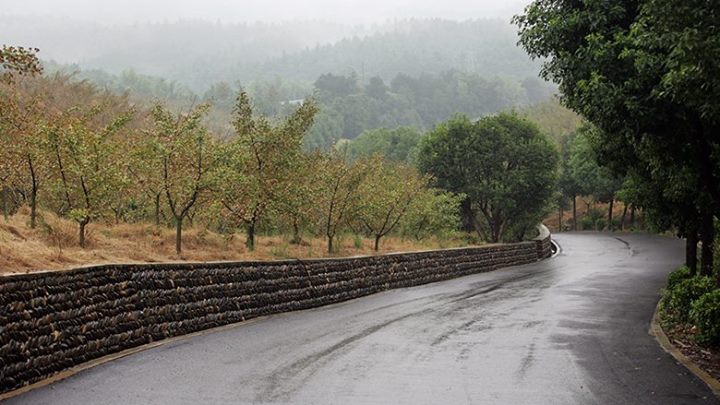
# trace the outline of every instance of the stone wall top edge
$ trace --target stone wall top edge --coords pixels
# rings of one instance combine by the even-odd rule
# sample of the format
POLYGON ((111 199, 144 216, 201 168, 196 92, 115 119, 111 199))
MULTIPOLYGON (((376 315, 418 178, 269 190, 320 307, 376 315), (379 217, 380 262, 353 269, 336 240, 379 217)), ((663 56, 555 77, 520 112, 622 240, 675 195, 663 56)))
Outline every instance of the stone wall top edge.
POLYGON ((409 256, 435 254, 443 252, 474 251, 501 248, 501 249, 534 246, 534 242, 529 241, 501 244, 492 244, 443 249, 402 252, 397 252, 379 255, 371 255, 301 259, 259 260, 231 261, 185 262, 139 263, 120 263, 91 265, 62 270, 55 270, 37 271, 26 273, 9 273, 0 275, 0 283, 7 282, 27 281, 39 279, 45 277, 52 277, 77 275, 121 268, 131 271, 166 270, 220 269, 236 267, 251 267, 302 264, 313 264, 343 262, 350 262, 387 257, 409 256))

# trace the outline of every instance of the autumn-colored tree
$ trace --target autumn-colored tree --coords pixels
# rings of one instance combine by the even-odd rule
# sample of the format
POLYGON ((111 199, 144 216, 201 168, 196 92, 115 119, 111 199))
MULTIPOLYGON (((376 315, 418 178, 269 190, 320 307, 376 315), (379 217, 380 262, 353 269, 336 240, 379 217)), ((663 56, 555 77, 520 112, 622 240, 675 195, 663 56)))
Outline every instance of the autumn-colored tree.
POLYGON ((302 146, 303 136, 312 124, 317 107, 313 100, 307 100, 288 117, 275 126, 267 117, 254 115, 252 104, 249 97, 245 92, 240 92, 236 102, 233 123, 236 135, 223 149, 223 163, 219 171, 220 186, 218 190, 219 198, 222 204, 235 220, 244 226, 247 234, 246 246, 254 250, 257 227, 266 211, 271 208, 274 202, 284 198, 295 198, 288 193, 292 189, 288 184, 294 171, 302 158, 302 146))
POLYGON ((42 73, 42 66, 37 56, 39 49, 35 48, 29 48, 14 46, 3 45, 0 49, 0 81, 7 83, 13 83, 18 77, 27 76, 34 76, 42 73))
POLYGON ((79 224, 79 243, 81 247, 86 247, 86 227, 90 222, 107 214, 112 201, 120 196, 127 182, 122 165, 121 151, 115 137, 133 116, 131 110, 114 118, 107 123, 98 125, 95 120, 103 111, 103 106, 93 106, 85 111, 68 111, 61 117, 62 125, 45 126, 43 132, 46 137, 47 146, 55 160, 52 166, 54 171, 51 182, 51 191, 55 194, 60 205, 59 211, 64 212, 79 224))
POLYGON ((36 227, 36 217, 37 197, 39 186, 39 144, 35 123, 41 110, 40 102, 42 97, 36 88, 30 90, 27 82, 32 82, 32 78, 42 73, 42 68, 36 55, 39 49, 8 46, 0 47, 0 146, 3 150, 3 163, 0 163, 0 188, 3 198, 3 212, 7 217, 7 199, 12 188, 11 183, 13 177, 29 195, 31 211, 31 228, 36 227))
POLYGON ((209 133, 202 125, 202 120, 208 109, 209 105, 199 105, 186 114, 175 114, 159 104, 153 107, 151 113, 153 128, 147 132, 152 151, 151 159, 156 159, 156 164, 161 168, 162 188, 170 211, 175 221, 176 229, 176 254, 180 254, 182 250, 182 236, 183 222, 188 216, 200 197, 209 187, 209 173, 214 164, 215 142, 209 133))

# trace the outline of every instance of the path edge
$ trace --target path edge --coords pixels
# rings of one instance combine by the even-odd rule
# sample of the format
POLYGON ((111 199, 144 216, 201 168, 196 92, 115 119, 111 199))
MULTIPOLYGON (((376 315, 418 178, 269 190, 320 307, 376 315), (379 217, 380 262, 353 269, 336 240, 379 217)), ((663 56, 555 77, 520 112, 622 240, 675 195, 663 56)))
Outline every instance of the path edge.
POLYGON ((660 302, 658 302, 650 323, 649 334, 653 336, 665 352, 671 355, 676 361, 682 365, 689 371, 708 386, 716 397, 720 400, 720 382, 705 371, 700 368, 696 363, 682 353, 676 346, 672 344, 660 325, 660 319, 659 315, 660 307, 660 302))

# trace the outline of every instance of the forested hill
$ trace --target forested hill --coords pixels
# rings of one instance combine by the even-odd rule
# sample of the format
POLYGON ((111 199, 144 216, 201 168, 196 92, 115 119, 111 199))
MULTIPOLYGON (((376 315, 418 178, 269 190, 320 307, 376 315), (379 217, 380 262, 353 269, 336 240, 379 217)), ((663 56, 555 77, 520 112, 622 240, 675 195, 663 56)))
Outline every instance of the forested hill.
POLYGON ((400 73, 416 76, 425 73, 438 74, 452 69, 486 77, 505 76, 523 79, 538 74, 539 67, 516 44, 517 38, 513 26, 503 20, 470 20, 462 22, 443 20, 405 20, 370 26, 347 26, 316 21, 276 23, 226 24, 196 21, 185 21, 151 24, 121 25, 106 27, 91 23, 50 18, 0 17, 0 38, 9 43, 31 45, 41 49, 41 57, 64 63, 77 63, 82 69, 98 69, 117 74, 129 69, 179 82, 201 94, 218 81, 247 83, 252 81, 277 77, 293 81, 312 82, 324 73, 347 74, 354 72, 362 83, 375 75, 389 81, 400 73))
POLYGON ((473 20, 462 22, 442 20, 412 20, 393 24, 391 29, 361 38, 356 37, 343 39, 335 44, 320 46, 272 59, 264 63, 248 66, 243 73, 255 77, 266 75, 279 75, 283 77, 304 80, 313 80, 321 74, 328 72, 346 74, 353 72, 359 75, 361 80, 377 75, 389 81, 399 73, 415 76, 425 73, 437 74, 444 71, 457 70, 489 77, 501 75, 524 78, 538 75, 539 64, 531 61, 523 50, 516 46, 517 38, 514 29, 509 23, 499 20, 473 20))

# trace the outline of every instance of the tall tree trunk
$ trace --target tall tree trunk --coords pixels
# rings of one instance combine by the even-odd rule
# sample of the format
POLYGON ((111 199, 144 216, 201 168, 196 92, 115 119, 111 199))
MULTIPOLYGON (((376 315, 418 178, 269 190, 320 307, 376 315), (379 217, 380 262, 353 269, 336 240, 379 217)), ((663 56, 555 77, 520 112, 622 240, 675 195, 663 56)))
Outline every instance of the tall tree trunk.
POLYGON ((329 235, 327 236, 328 240, 328 251, 327 249, 328 254, 332 254, 333 252, 333 236, 329 236, 329 235))
POLYGON ((300 234, 300 228, 297 219, 293 219, 293 237, 291 241, 291 244, 295 244, 299 245, 303 242, 302 241, 300 234))
POLYGON ((379 250, 379 243, 382 236, 380 235, 375 235, 374 250, 377 251, 379 250))
POLYGON ((37 178, 34 166, 31 158, 28 155, 28 164, 31 176, 31 185, 30 206, 31 210, 30 227, 34 230, 36 227, 36 222, 37 200, 37 195, 38 187, 37 178))
POLYGON ((576 208, 577 196, 575 195, 573 195, 573 205, 572 209, 573 221, 573 231, 577 231, 577 206, 576 208))
POLYGON ((477 230, 475 224, 474 212, 472 208, 471 199, 467 198, 462 201, 461 205, 462 215, 462 226, 464 231, 469 232, 476 232, 477 230))
POLYGON ((161 221, 160 214, 160 205, 161 195, 160 193, 156 193, 154 198, 155 208, 154 217, 155 215, 155 226, 159 226, 161 221))
POLYGON ((175 243, 176 249, 176 254, 180 256, 182 249, 182 236, 183 218, 177 218, 176 216, 176 239, 175 243))
POLYGON ((635 206, 633 203, 630 208, 630 227, 634 229, 636 228, 635 207, 635 206))
POLYGON ((626 216, 628 208, 628 204, 625 204, 624 202, 623 212, 621 217, 620 226, 621 230, 624 231, 625 229, 625 224, 626 216))
POLYGON ((686 238, 686 256, 685 260, 686 264, 690 271, 690 275, 693 276, 697 273, 697 249, 698 237, 696 229, 692 229, 688 234, 686 238))
POLYGON ((562 224, 563 220, 563 211, 562 202, 560 202, 559 205, 558 227, 558 232, 562 232, 563 228, 562 224))
POLYGON ((30 226, 32 229, 36 228, 37 206, 37 189, 35 185, 33 184, 30 197, 30 205, 31 211, 30 226))
POLYGON ((497 226, 493 225, 491 232, 491 243, 498 243, 500 239, 499 230, 497 226))
POLYGON ((255 247, 255 241, 256 225, 255 221, 251 221, 248 225, 246 231, 247 235, 246 236, 246 246, 250 251, 254 251, 255 247))
POLYGON ((608 216, 608 229, 610 232, 614 231, 613 224, 613 213, 614 199, 611 198, 609 203, 608 216))
POLYGON ((712 214, 706 214, 708 213, 702 215, 702 221, 700 235, 702 241, 701 260, 701 275, 706 276, 711 276, 713 269, 713 251, 715 235, 714 228, 714 218, 712 214))
POLYGON ((86 226, 89 221, 83 220, 79 222, 79 243, 80 247, 85 248, 86 244, 86 226))

